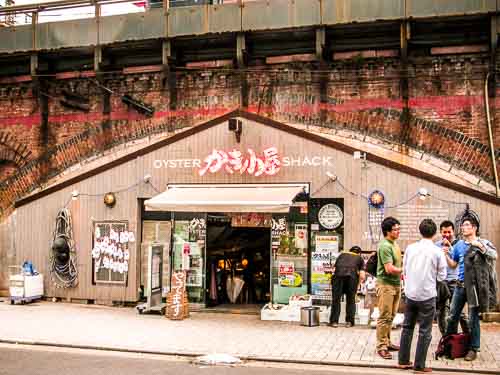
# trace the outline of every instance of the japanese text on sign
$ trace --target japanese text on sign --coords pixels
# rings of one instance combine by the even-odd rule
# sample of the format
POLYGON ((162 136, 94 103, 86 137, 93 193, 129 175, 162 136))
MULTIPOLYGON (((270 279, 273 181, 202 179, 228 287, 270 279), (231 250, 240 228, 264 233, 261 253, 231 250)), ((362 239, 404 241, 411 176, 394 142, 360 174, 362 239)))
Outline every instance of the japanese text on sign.
POLYGON ((242 174, 246 173, 257 177, 261 175, 274 175, 278 173, 281 168, 281 161, 279 157, 277 149, 273 146, 264 150, 262 157, 258 156, 253 149, 247 149, 248 156, 246 157, 239 151, 235 149, 229 152, 214 149, 211 154, 206 157, 203 161, 204 165, 198 172, 201 177, 208 172, 213 173, 223 170, 231 174, 238 172, 242 174))
POLYGON ((279 275, 289 274, 293 274, 295 270, 293 262, 279 262, 279 275))
POLYGON ((167 314, 170 318, 174 319, 178 319, 182 315, 183 311, 185 289, 186 283, 186 277, 184 272, 176 272, 172 275, 171 300, 167 307, 167 314))

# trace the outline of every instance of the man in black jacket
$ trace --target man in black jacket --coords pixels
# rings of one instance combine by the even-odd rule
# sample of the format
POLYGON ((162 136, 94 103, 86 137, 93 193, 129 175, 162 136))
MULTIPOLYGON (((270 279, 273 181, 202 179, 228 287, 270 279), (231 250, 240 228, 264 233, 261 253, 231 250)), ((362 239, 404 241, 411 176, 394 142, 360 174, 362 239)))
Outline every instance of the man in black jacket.
POLYGON ((337 328, 340 314, 340 303, 342 295, 346 294, 346 326, 350 327, 354 326, 356 309, 355 304, 355 298, 359 283, 364 281, 365 275, 363 270, 364 262, 360 254, 362 249, 358 246, 353 246, 348 252, 344 252, 337 258, 334 269, 334 273, 332 279, 332 302, 330 318, 330 326, 337 328))
MULTIPOLYGON (((477 353, 480 348, 480 329, 479 314, 482 305, 487 307, 488 301, 484 301, 481 291, 485 290, 485 285, 490 282, 490 274, 494 283, 496 283, 496 275, 494 266, 497 256, 496 247, 489 241, 478 237, 479 222, 473 217, 467 217, 462 220, 461 228, 464 239, 457 242, 454 246, 451 254, 445 252, 448 265, 453 268, 458 267, 458 280, 452 300, 450 314, 446 334, 456 333, 461 312, 467 302, 469 309, 469 323, 471 338, 470 348, 465 358, 466 361, 474 361, 477 357, 477 353), (491 271, 488 275, 488 280, 482 280, 483 276, 472 275, 475 260, 470 259, 477 256, 477 261, 484 260, 483 267, 487 266, 491 271), (481 300, 476 297, 482 297, 481 300)), ((485 292, 489 296, 489 293, 485 292)))

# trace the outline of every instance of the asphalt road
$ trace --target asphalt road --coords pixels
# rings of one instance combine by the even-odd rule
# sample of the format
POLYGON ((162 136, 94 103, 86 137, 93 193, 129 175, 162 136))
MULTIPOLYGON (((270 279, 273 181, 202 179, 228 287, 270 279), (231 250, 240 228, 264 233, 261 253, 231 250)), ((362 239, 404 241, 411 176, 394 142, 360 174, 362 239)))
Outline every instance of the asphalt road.
POLYGON ((388 369, 375 369, 352 367, 319 366, 254 362, 250 362, 234 366, 215 366, 199 365, 191 363, 191 359, 156 355, 114 352, 22 345, 0 344, 0 375, 60 375, 64 374, 79 375, 174 375, 255 375, 302 375, 306 373, 316 375, 360 375, 364 374, 377 375, 396 375, 411 374, 412 372, 388 369))

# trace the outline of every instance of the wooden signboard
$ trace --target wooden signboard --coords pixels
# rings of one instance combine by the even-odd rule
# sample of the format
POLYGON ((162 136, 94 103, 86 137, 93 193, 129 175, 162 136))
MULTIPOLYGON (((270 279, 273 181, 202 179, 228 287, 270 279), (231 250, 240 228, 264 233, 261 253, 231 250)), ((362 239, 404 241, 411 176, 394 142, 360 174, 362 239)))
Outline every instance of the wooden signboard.
POLYGON ((231 226, 234 227, 266 227, 270 228, 272 223, 272 214, 252 213, 236 213, 231 215, 231 226))
POLYGON ((171 291, 167 294, 166 307, 166 318, 173 320, 181 320, 187 318, 189 314, 188 303, 186 289, 186 274, 182 271, 177 271, 172 276, 172 282, 171 291))

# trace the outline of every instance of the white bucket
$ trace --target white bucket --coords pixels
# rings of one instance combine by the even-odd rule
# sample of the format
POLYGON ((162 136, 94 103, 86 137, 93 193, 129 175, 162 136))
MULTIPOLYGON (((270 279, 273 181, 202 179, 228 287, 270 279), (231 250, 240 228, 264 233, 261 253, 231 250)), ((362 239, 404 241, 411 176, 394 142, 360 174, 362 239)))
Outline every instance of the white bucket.
POLYGON ((370 310, 368 309, 359 309, 358 312, 359 320, 359 324, 362 325, 367 325, 369 321, 369 314, 370 310))

